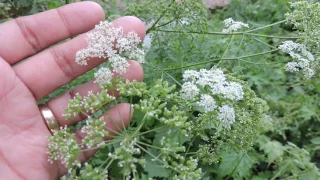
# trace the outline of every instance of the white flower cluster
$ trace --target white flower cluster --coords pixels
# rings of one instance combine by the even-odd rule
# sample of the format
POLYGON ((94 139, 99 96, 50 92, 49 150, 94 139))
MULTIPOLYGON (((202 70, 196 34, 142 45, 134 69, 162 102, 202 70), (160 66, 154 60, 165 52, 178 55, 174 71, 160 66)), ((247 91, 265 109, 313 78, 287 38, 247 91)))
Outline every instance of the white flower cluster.
POLYGON ((114 27, 110 22, 104 21, 97 25, 96 26, 93 32, 87 34, 86 39, 88 44, 87 48, 81 50, 76 53, 76 58, 75 62, 80 65, 88 65, 87 61, 92 58, 108 58, 112 71, 105 68, 95 73, 96 81, 98 83, 105 84, 109 82, 112 72, 119 73, 125 73, 129 66, 129 64, 126 58, 122 57, 125 53, 131 60, 131 58, 136 60, 140 63, 144 63, 144 51, 138 48, 137 45, 142 41, 135 32, 124 33, 123 28, 121 27, 114 27))
POLYGON ((291 41, 284 41, 278 48, 285 53, 287 53, 296 61, 288 62, 285 67, 285 70, 289 72, 295 72, 302 71, 305 78, 309 78, 313 77, 315 73, 313 69, 312 70, 312 65, 311 63, 316 60, 315 59, 311 52, 308 51, 305 45, 291 41))
POLYGON ((95 77, 95 81, 93 82, 100 84, 108 84, 110 83, 112 79, 114 74, 109 68, 101 67, 97 72, 96 71, 94 75, 95 77))
POLYGON ((215 100, 212 98, 213 97, 207 94, 202 94, 199 102, 197 102, 198 105, 203 107, 205 111, 206 112, 210 112, 214 110, 217 106, 215 100))
POLYGON ((234 108, 227 105, 223 105, 223 106, 219 108, 219 112, 218 117, 220 119, 224 126, 228 128, 229 130, 230 128, 230 127, 235 121, 235 113, 234 108))
POLYGON ((49 154, 49 159, 47 160, 51 163, 54 163, 54 161, 60 160, 63 165, 68 168, 68 171, 72 171, 72 167, 76 166, 81 167, 81 163, 80 162, 77 158, 80 151, 80 147, 76 140, 75 135, 68 132, 67 126, 63 126, 65 127, 60 127, 60 130, 55 131, 54 129, 53 134, 53 136, 49 137, 48 149, 47 154, 49 154))
POLYGON ((224 20, 224 23, 226 27, 226 29, 223 29, 222 32, 225 33, 230 33, 235 32, 240 29, 244 27, 247 28, 249 28, 249 25, 239 21, 235 21, 231 18, 227 18, 229 19, 224 20))
POLYGON ((230 125, 234 123, 236 116, 234 108, 228 105, 223 105, 219 106, 214 98, 215 95, 219 95, 223 97, 223 99, 228 100, 233 102, 241 100, 244 98, 244 93, 242 85, 240 83, 228 81, 222 70, 218 69, 209 69, 211 70, 204 69, 200 69, 200 71, 186 70, 183 75, 183 79, 184 83, 180 92, 181 99, 190 100, 200 100, 195 103, 199 106, 203 108, 205 113, 211 112, 217 109, 218 113, 218 118, 222 123, 225 127, 230 128, 230 125), (207 93, 201 93, 202 91, 207 93), (209 90, 209 92, 205 91, 209 90))

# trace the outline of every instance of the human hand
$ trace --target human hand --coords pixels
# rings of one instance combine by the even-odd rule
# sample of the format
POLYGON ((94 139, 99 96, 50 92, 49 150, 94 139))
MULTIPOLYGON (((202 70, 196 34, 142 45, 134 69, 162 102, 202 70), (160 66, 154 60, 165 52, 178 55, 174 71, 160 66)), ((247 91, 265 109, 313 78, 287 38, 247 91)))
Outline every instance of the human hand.
MULTIPOLYGON (((100 59, 90 60, 88 66, 80 66, 74 63, 76 52, 86 47, 86 42, 83 35, 59 44, 50 46, 72 36, 85 32, 91 29, 100 21, 104 20, 104 12, 100 6, 91 2, 82 2, 64 6, 57 9, 48 11, 31 16, 23 17, 0 24, 0 169, 1 179, 57 179, 66 173, 67 169, 58 163, 49 164, 46 152, 48 141, 47 136, 51 135, 38 108, 37 101, 54 90, 68 83, 80 75, 100 64, 105 60, 100 59)), ((86 118, 79 116, 67 122, 62 115, 68 104, 69 99, 78 92, 82 95, 87 95, 88 91, 99 92, 99 86, 92 82, 88 82, 60 96, 48 101, 47 106, 53 113, 60 126, 71 125, 86 118)), ((123 17, 115 21, 116 26, 122 26, 125 32, 135 31, 142 40, 145 35, 145 28, 142 22, 134 17, 123 17)), ((130 119, 130 104, 119 104, 107 111, 108 115, 105 119, 111 118, 115 121, 128 123, 130 119)), ((134 61, 130 61, 130 66, 127 73, 120 75, 124 78, 131 80, 135 79, 139 81, 144 77, 142 67, 134 61)), ((95 152, 90 151, 79 155, 82 161, 88 160, 95 152)), ((84 138, 80 131, 76 132, 79 141, 84 138)), ((114 125, 107 121, 106 122, 110 129, 115 129, 114 125)))

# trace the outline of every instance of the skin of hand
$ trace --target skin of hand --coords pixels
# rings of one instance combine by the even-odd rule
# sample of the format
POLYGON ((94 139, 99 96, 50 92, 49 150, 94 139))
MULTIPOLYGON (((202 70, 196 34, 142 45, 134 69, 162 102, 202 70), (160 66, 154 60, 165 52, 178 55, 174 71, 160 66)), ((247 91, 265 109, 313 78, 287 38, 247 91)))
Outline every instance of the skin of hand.
MULTIPOLYGON (((88 66, 80 66, 75 63, 75 56, 76 52, 86 47, 85 34, 81 34, 94 28, 94 25, 104 20, 104 11, 98 4, 91 2, 81 2, 68 5, 34 15, 10 20, 0 25, 0 169, 1 179, 15 180, 20 179, 57 179, 66 173, 67 169, 58 162, 50 164, 46 153, 48 141, 47 137, 52 135, 47 128, 38 108, 37 101, 56 89, 68 83, 80 75, 97 66, 105 60, 101 59, 91 59, 88 66), (62 41, 78 34, 75 38, 62 41)), ((88 82, 48 101, 47 105, 55 116, 60 126, 68 126, 84 119, 86 117, 80 116, 68 121, 62 117, 69 100, 77 93, 87 95, 88 91, 99 92, 99 86, 92 82, 88 82)), ((107 111, 105 117, 108 128, 115 129, 115 125, 107 121, 109 117, 120 124, 122 120, 127 124, 130 119, 130 104, 119 104, 107 111)), ((113 21, 114 26, 123 26, 124 32, 135 31, 142 40, 145 35, 145 26, 137 17, 126 16, 113 21)), ((143 71, 139 63, 130 60, 130 66, 127 73, 121 75, 124 79, 142 81, 143 71)), ((93 151, 80 154, 80 158, 83 163, 95 153, 93 151)), ((79 130, 75 132, 79 141, 85 137, 79 130)))

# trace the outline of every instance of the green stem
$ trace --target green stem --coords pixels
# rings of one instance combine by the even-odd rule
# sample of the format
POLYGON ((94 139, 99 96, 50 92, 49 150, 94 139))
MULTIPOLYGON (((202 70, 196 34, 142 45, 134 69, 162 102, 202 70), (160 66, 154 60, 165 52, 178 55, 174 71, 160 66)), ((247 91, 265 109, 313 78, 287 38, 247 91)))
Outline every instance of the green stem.
POLYGON ((161 14, 160 16, 153 24, 148 30, 147 28, 146 34, 148 34, 151 30, 155 29, 156 24, 159 22, 169 8, 175 1, 173 0, 172 1, 168 6, 168 7, 164 9, 164 10, 161 14))
POLYGON ((275 38, 282 39, 296 39, 301 38, 298 36, 291 36, 293 37, 285 36, 280 36, 268 35, 252 33, 244 31, 244 32, 225 33, 221 32, 207 32, 193 31, 189 31, 185 32, 183 31, 167 30, 161 29, 157 29, 153 31, 157 31, 171 33, 178 33, 195 34, 200 34, 217 35, 226 35, 224 36, 231 35, 247 35, 261 37, 275 38))
MULTIPOLYGON (((164 70, 163 72, 168 76, 179 85, 182 86, 177 80, 164 70)), ((183 68, 182 66, 181 68, 183 68)))
POLYGON ((144 124, 146 118, 146 114, 145 114, 140 125, 138 127, 133 134, 133 135, 138 134, 139 130, 140 131, 144 124))
MULTIPOLYGON (((156 157, 156 156, 152 154, 145 149, 141 146, 138 144, 136 144, 138 147, 144 151, 149 155, 154 158, 155 158, 155 160, 159 161, 164 164, 164 162, 156 157)), ((170 166, 168 167, 175 171, 179 173, 181 173, 181 172, 177 170, 178 169, 171 167, 173 166, 170 166)))
POLYGON ((283 21, 280 21, 267 25, 261 27, 246 31, 247 32, 251 32, 255 31, 269 27, 280 24, 286 22, 286 20, 281 20, 283 21))
POLYGON ((174 21, 178 19, 179 18, 175 18, 163 24, 156 26, 155 29, 165 26, 168 24, 169 24, 174 21))
POLYGON ((220 58, 206 61, 202 62, 189 65, 182 67, 167 69, 163 70, 164 72, 168 71, 175 70, 188 67, 191 67, 204 64, 213 62, 223 60, 235 60, 247 58, 251 57, 258 56, 266 54, 271 53, 278 51, 278 49, 274 49, 274 50, 267 51, 259 53, 249 55, 245 56, 230 58, 222 58, 222 59, 220 58))
POLYGON ((108 157, 99 167, 100 168, 112 158, 108 157))
POLYGON ((163 126, 158 128, 152 129, 148 131, 143 132, 138 135, 139 136, 152 132, 153 132, 160 129, 167 127, 169 126, 163 126))
POLYGON ((190 150, 191 146, 195 140, 196 139, 196 135, 189 144, 189 145, 185 153, 185 158, 188 154, 192 154, 192 153, 196 154, 196 152, 187 152, 190 150))
POLYGON ((151 145, 140 141, 137 141, 137 143, 144 145, 148 147, 154 148, 155 149, 162 150, 162 148, 151 145))
POLYGON ((104 172, 107 170, 114 160, 112 158, 111 160, 107 165, 104 170, 104 172))
POLYGON ((256 41, 260 42, 260 43, 265 45, 273 49, 276 49, 276 47, 264 42, 259 39, 254 37, 253 39, 256 41))
POLYGON ((226 48, 225 49, 220 58, 220 60, 217 64, 218 67, 219 63, 224 62, 222 60, 229 48, 234 39, 234 35, 232 35, 231 37, 230 35, 229 41, 226 48))

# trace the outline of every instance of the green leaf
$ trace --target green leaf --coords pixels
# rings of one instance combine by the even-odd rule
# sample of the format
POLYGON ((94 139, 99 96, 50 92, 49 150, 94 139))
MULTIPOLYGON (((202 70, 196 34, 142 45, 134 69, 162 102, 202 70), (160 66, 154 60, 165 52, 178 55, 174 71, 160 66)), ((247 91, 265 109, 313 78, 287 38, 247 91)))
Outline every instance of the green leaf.
POLYGON ((313 144, 320 145, 320 137, 316 137, 312 139, 311 140, 311 141, 313 144))
POLYGON ((298 176, 298 179, 301 180, 312 180, 319 179, 320 178, 319 174, 313 171, 305 173, 304 173, 298 176))
POLYGON ((261 149, 267 154, 268 158, 268 160, 267 158, 269 164, 273 162, 279 158, 283 155, 283 152, 285 148, 282 144, 277 141, 268 141, 268 142, 264 144, 260 144, 260 149, 261 149))
MULTIPOLYGON (((170 170, 164 167, 162 163, 157 160, 153 161, 151 160, 154 159, 154 158, 149 155, 147 155, 145 159, 146 159, 146 162, 144 170, 147 172, 149 177, 169 177, 170 174, 170 170)), ((151 153, 156 156, 155 150, 149 150, 150 152, 151 153)))
POLYGON ((246 153, 244 153, 238 154, 234 152, 235 153, 226 153, 222 154, 222 161, 219 168, 219 173, 221 177, 223 177, 227 175, 231 175, 233 177, 238 177, 236 176, 245 177, 249 177, 251 173, 250 171, 254 163, 250 156, 246 153))

